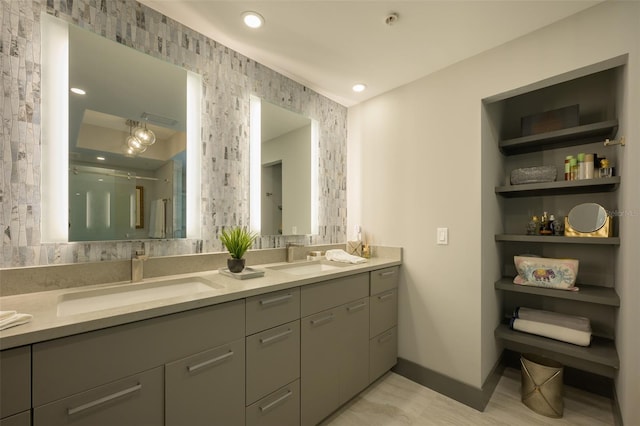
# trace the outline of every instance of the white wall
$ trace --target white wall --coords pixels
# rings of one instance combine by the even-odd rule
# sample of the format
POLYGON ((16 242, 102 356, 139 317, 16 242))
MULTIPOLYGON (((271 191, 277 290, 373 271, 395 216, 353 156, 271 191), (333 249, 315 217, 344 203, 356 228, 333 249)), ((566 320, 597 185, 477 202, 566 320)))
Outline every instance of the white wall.
MULTIPOLYGON (((481 250, 495 251, 490 237, 499 224, 481 222, 481 213, 497 209, 483 192, 482 178, 487 176, 482 167, 500 167, 496 158, 482 163, 481 129, 482 111, 481 99, 512 90, 629 52, 628 84, 623 105, 620 133, 637 145, 638 137, 640 55, 640 2, 606 2, 548 27, 442 70, 349 109, 348 126, 348 230, 358 223, 372 233, 373 243, 403 246, 404 263, 400 289, 399 356, 480 389, 500 353, 493 336, 499 295, 489 289, 491 276, 497 272, 492 254, 482 255, 481 250), (450 245, 435 245, 435 228, 450 227, 450 245), (489 267, 482 268, 482 261, 490 262, 489 267)), ((621 374, 616 383, 626 425, 639 423, 640 343, 632 331, 639 306, 637 285, 640 225, 637 175, 633 175, 629 167, 623 167, 622 208, 638 213, 621 224, 622 244, 617 285, 622 301, 618 334, 618 348, 621 360, 621 374)), ((624 161, 639 161, 638 146, 627 146, 624 161)))
POLYGON ((311 125, 292 131, 272 140, 263 143, 261 159, 263 164, 269 164, 282 160, 282 229, 284 235, 299 234, 311 234, 311 201, 310 197, 311 179, 310 169, 311 165, 311 125))

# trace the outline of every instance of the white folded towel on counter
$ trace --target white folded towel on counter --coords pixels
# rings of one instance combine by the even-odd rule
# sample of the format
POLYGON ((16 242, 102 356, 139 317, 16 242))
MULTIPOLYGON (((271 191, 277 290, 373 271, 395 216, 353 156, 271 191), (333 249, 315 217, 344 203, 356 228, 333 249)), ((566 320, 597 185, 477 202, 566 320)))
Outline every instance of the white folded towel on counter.
POLYGON ((589 346, 591 339, 591 332, 583 331, 557 325, 516 318, 511 319, 511 328, 515 330, 550 338, 561 341, 581 346, 589 346))
POLYGON ((0 330, 2 330, 29 322, 33 317, 32 315, 28 314, 19 313, 16 311, 0 311, 0 330))
POLYGON ((367 259, 358 256, 352 255, 341 249, 334 249, 330 250, 326 250, 325 257, 327 260, 339 262, 356 264, 363 263, 367 262, 367 259))

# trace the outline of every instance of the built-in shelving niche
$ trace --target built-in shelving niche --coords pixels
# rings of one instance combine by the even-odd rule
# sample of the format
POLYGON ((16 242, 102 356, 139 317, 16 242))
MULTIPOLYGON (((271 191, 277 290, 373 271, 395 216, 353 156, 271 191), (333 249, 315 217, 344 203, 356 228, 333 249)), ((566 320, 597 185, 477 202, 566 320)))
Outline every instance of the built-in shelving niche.
MULTIPOLYGON (((494 137, 493 148, 483 148, 489 157, 493 156, 501 173, 495 173, 492 191, 495 195, 501 224, 493 236, 501 269, 494 288, 500 292, 501 323, 495 330, 494 335, 504 348, 518 352, 531 352, 557 360, 567 366, 609 378, 614 377, 619 366, 615 342, 615 328, 616 312, 621 302, 615 288, 615 268, 620 241, 615 222, 613 238, 581 238, 558 236, 530 236, 525 233, 527 223, 532 215, 540 215, 545 211, 559 218, 566 216, 573 206, 586 202, 598 202, 612 212, 618 209, 618 187, 624 184, 619 177, 578 181, 564 181, 564 157, 582 152, 603 154, 616 166, 618 159, 618 149, 614 146, 604 147, 604 140, 617 138, 619 129, 618 117, 623 81, 623 68, 626 58, 617 58, 609 63, 594 66, 592 73, 578 72, 576 78, 563 77, 546 86, 537 83, 536 89, 508 97, 499 97, 485 101, 486 128, 483 132, 483 143, 494 137), (508 329, 508 319, 516 306, 522 306, 590 317, 594 334, 592 344, 587 348, 508 329), (578 292, 516 285, 512 282, 516 274, 513 256, 531 254, 546 257, 579 259, 578 292), (579 126, 531 136, 521 136, 521 117, 576 104, 580 106, 579 126), (517 168, 553 164, 557 169, 557 180, 553 182, 518 185, 510 185, 510 172, 517 168)), ((484 194, 488 194, 491 174, 483 172, 484 194)))

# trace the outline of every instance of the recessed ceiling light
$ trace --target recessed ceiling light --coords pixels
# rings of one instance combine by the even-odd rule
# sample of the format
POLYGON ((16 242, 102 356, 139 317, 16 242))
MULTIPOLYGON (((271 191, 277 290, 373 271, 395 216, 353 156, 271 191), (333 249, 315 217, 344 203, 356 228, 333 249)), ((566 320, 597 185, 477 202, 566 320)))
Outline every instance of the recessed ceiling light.
POLYGON ((355 92, 363 92, 366 88, 367 87, 366 85, 361 83, 356 83, 358 84, 353 85, 352 90, 355 92))
POLYGON ((82 89, 74 87, 70 89, 70 91, 76 94, 83 95, 87 94, 86 93, 86 91, 82 89))
POLYGON ((100 161, 105 161, 105 157, 101 156, 97 156, 96 159, 100 161))
POLYGON ((242 14, 243 21, 245 24, 247 26, 254 29, 259 28, 264 24, 264 19, 259 13, 251 11, 247 11, 242 14))

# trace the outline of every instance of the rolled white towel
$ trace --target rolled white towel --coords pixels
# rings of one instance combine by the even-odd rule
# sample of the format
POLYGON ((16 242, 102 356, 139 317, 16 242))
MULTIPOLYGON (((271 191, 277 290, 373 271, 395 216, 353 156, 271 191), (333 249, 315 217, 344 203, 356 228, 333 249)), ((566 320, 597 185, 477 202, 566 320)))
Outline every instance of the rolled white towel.
POLYGON ((367 259, 358 256, 352 255, 341 249, 326 250, 325 256, 327 260, 345 263, 350 263, 354 264, 363 263, 367 262, 367 259))
POLYGON ((33 317, 32 315, 28 314, 19 313, 16 311, 0 311, 0 330, 2 330, 29 322, 33 317))
POLYGON ((562 314, 560 313, 534 309, 523 307, 519 307, 514 310, 514 318, 539 322, 565 327, 577 330, 591 333, 592 329, 588 318, 584 317, 562 314))
POLYGON ((515 330, 550 338, 561 341, 581 346, 589 346, 591 339, 591 333, 551 324, 544 323, 533 321, 513 318, 511 322, 511 327, 515 330))
POLYGON ((149 233, 149 238, 165 238, 165 218, 164 203, 161 199, 157 199, 152 201, 150 205, 149 233))

